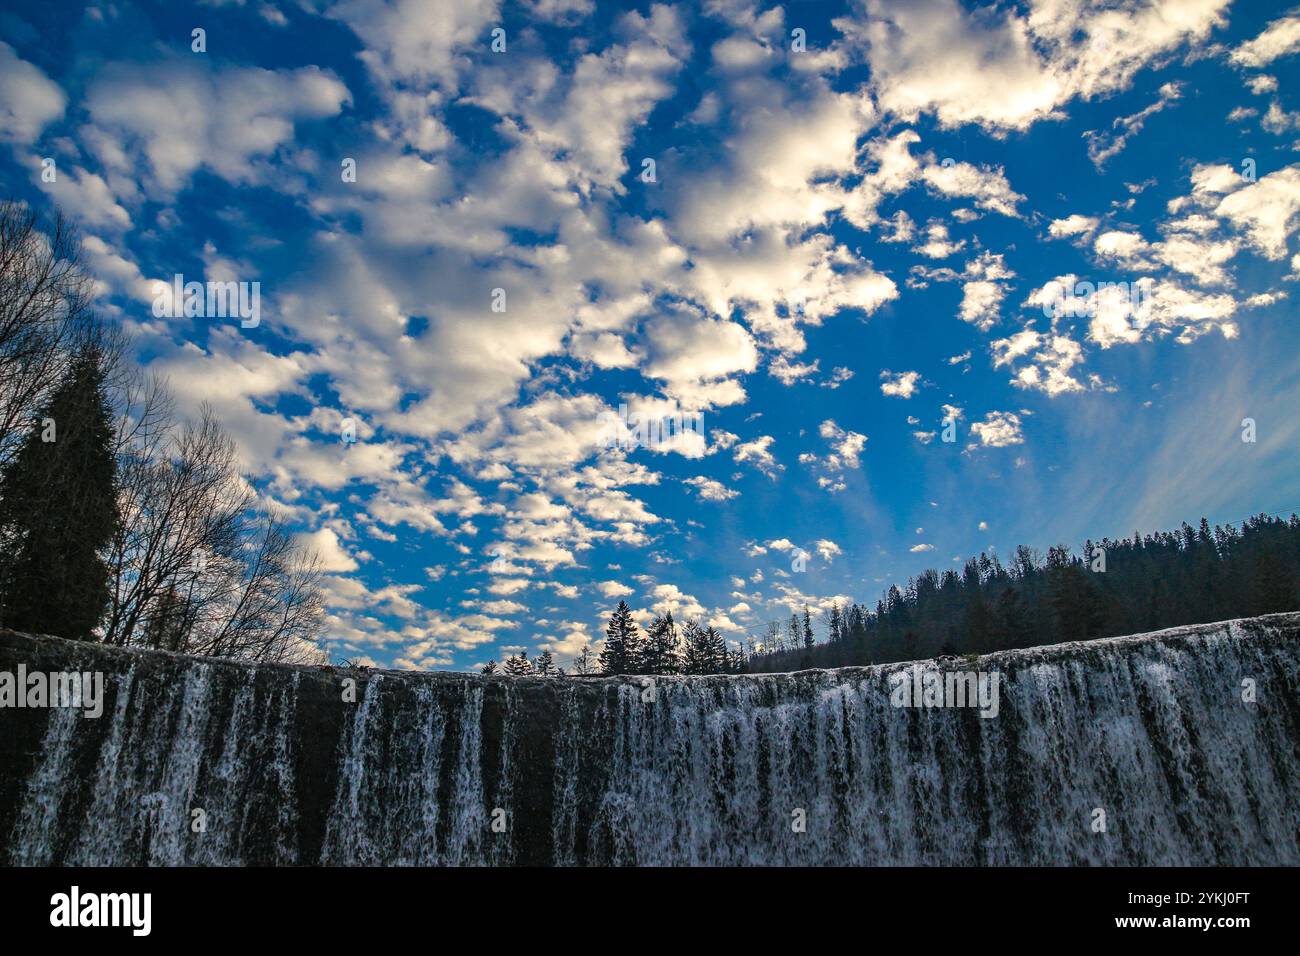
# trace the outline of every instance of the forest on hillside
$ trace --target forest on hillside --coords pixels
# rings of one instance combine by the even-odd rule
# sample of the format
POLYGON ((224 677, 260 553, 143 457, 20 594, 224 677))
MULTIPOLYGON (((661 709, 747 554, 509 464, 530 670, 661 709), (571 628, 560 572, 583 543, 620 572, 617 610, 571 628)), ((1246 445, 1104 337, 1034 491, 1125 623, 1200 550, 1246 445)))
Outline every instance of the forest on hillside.
POLYGON ((1177 626, 1300 609, 1300 519, 1294 513, 1287 519, 1260 514, 1236 525, 1183 524, 1179 530, 1085 543, 1080 556, 1064 546, 1050 547, 1044 560, 1032 547, 1019 546, 1008 567, 987 553, 968 561, 960 572, 927 570, 910 580, 904 590, 892 585, 872 609, 860 604, 830 608, 826 640, 815 642, 807 614, 793 616, 788 627, 771 626, 763 644, 747 655, 746 670, 758 673, 903 661, 946 655, 979 653, 1144 632, 1177 626))
POLYGON ((961 571, 928 569, 910 580, 904 590, 892 585, 872 609, 862 604, 832 605, 815 623, 808 607, 768 626, 762 637, 735 648, 712 626, 689 620, 679 626, 670 613, 658 614, 642 633, 622 600, 610 616, 600 653, 585 645, 567 670, 556 665, 549 650, 532 661, 523 650, 501 662, 489 661, 481 672, 508 676, 627 675, 692 675, 783 672, 802 669, 863 665, 971 654, 1146 632, 1177 626, 1300 609, 1300 517, 1285 519, 1261 514, 1236 525, 1183 524, 1179 530, 1085 543, 1077 557, 1064 544, 1049 548, 1045 558, 1030 546, 1018 546, 1009 568, 985 552, 967 562, 961 571))

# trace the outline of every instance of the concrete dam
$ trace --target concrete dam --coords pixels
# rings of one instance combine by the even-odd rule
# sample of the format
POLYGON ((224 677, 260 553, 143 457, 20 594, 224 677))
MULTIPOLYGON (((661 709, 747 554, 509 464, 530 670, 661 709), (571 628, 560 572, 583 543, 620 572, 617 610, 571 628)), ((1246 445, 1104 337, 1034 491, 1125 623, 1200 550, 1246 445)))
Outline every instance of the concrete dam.
POLYGON ((1280 614, 1139 635, 924 662, 753 676, 525 678, 237 663, 0 631, 0 674, 12 692, 0 701, 0 863, 32 865, 1231 865, 1300 864, 1300 614, 1280 614), (75 706, 57 706, 56 675, 87 675, 75 706), (978 677, 979 699, 952 707, 942 688, 962 687, 962 674, 978 677), (102 675, 102 698, 92 707, 92 675, 102 675))

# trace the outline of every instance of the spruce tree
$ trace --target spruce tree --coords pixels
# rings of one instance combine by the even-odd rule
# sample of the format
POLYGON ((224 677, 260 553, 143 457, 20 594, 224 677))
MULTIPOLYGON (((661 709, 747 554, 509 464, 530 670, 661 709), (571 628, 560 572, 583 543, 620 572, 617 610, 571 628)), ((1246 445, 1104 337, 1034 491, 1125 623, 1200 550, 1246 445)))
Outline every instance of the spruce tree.
POLYGON ((530 675, 534 673, 534 668, 532 662, 528 659, 526 651, 520 651, 518 654, 510 656, 506 660, 504 669, 506 674, 513 677, 518 677, 530 675))
POLYGON ((848 664, 857 655, 866 654, 868 632, 867 627, 867 612, 865 607, 856 603, 851 606, 842 628, 842 637, 848 644, 847 653, 839 663, 848 664))
POLYGON ((485 675, 491 675, 496 673, 498 669, 498 663, 494 660, 490 660, 481 667, 481 674, 485 675))
POLYGON ((611 675, 638 673, 640 662, 640 643, 638 629, 632 617, 630 608, 625 601, 620 601, 612 615, 606 629, 606 640, 598 658, 604 674, 611 675))
POLYGON ((842 625, 843 623, 842 614, 838 603, 834 603, 831 608, 829 622, 829 643, 836 644, 842 639, 842 625))
POLYGON ((120 524, 116 497, 113 418, 106 395, 102 353, 91 345, 76 354, 63 380, 51 396, 39 422, 0 477, 0 624, 13 629, 90 640, 108 601, 108 569, 100 555, 120 524))
POLYGON ((1029 646, 1033 639, 1033 631, 1027 608, 1018 590, 1013 586, 1007 586, 998 599, 996 614, 997 627, 1000 635, 999 648, 1020 648, 1029 646))
POLYGON ((640 673, 656 675, 665 675, 678 673, 680 665, 679 636, 670 611, 662 617, 656 617, 648 628, 644 642, 640 673))
POLYGON ((725 639, 710 625, 704 630, 704 644, 707 661, 707 669, 703 672, 713 674, 726 672, 728 655, 725 639))
POLYGON ((696 621, 688 621, 683 628, 683 640, 684 648, 682 673, 690 675, 699 675, 709 673, 710 656, 706 631, 696 621))
POLYGON ((553 655, 549 649, 543 650, 534 663, 534 671, 537 675, 547 677, 557 676, 557 670, 554 663, 553 655))
POLYGON ((1049 600, 1056 615, 1060 638, 1064 640, 1080 640, 1095 636, 1099 632, 1100 615, 1094 588, 1082 563, 1072 560, 1066 547, 1049 547, 1047 573, 1049 600))

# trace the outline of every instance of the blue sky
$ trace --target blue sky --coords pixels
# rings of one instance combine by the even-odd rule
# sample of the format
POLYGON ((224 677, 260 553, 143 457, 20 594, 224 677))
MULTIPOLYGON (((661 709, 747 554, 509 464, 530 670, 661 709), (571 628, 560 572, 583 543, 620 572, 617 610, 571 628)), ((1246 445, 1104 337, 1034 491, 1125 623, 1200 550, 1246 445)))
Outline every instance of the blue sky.
POLYGON ((1299 15, 1279 5, 1211 1, 965 5, 949 2, 631 4, 233 0, 200 4, 16 2, 0 15, 0 163, 6 193, 77 219, 104 310, 132 331, 141 362, 168 378, 183 409, 210 403, 238 441, 245 468, 269 504, 284 510, 328 567, 330 653, 389 666, 467 668, 522 648, 568 656, 600 635, 611 605, 625 598, 643 622, 659 610, 710 621, 736 642, 796 608, 876 599, 887 585, 979 553, 1155 530, 1206 515, 1214 522, 1300 507, 1294 281, 1300 273, 1299 15), (153 316, 154 281, 260 281, 261 322, 153 316), (621 405, 650 418, 703 412, 704 434, 653 448, 609 448, 607 414, 621 405), (1078 314, 1051 314, 1059 289, 1080 293, 1078 314), (340 440, 349 417, 359 440, 340 440))

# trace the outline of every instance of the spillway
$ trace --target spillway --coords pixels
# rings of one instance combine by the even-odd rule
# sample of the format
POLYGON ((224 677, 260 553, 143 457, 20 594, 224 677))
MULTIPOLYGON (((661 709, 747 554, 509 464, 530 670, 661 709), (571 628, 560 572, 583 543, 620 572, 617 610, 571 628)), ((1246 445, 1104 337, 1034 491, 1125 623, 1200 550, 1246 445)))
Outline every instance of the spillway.
POLYGON ((15 865, 1099 865, 1300 864, 1300 614, 1286 614, 962 659, 757 676, 547 679, 244 664, 0 632, 0 672, 102 672, 103 714, 93 718, 77 707, 0 708, 0 860, 15 865), (928 674, 996 675, 996 714, 973 706, 899 706, 898 688, 928 674))

